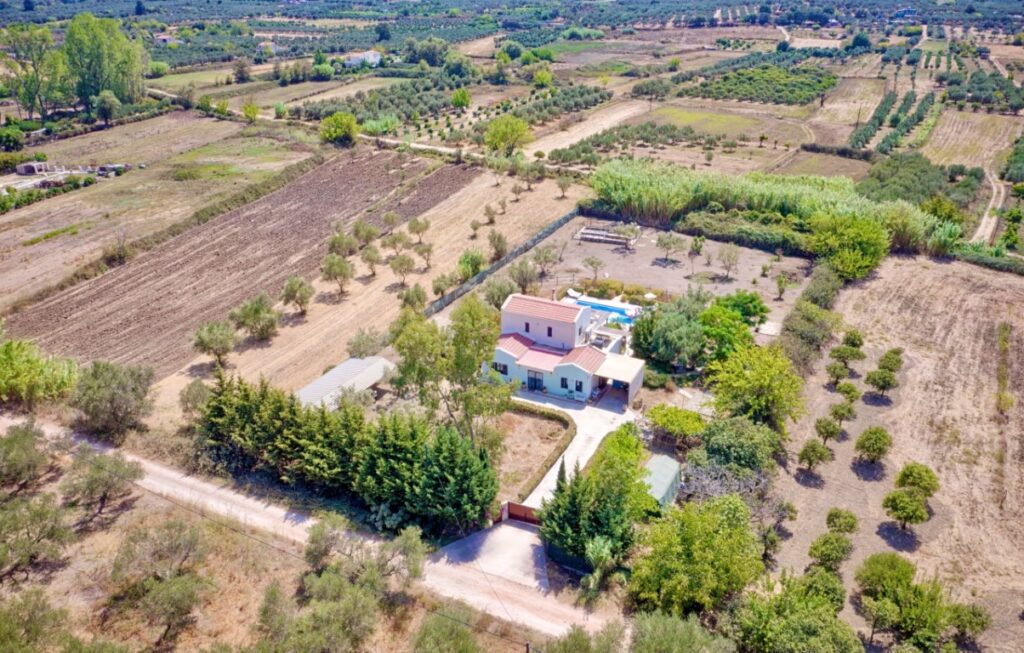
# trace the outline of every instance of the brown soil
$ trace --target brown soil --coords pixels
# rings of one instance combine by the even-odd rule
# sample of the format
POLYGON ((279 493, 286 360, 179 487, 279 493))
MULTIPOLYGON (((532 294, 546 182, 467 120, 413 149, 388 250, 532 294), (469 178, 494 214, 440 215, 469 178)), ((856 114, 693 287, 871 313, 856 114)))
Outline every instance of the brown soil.
MULTIPOLYGON (((376 276, 371 276, 361 263, 357 263, 357 279, 346 288, 345 294, 339 302, 336 286, 314 279, 313 283, 318 292, 304 319, 289 313, 277 337, 263 347, 240 347, 230 358, 230 369, 251 380, 265 378, 278 387, 291 391, 299 389, 323 373, 326 368, 347 359, 347 342, 360 328, 374 328, 384 332, 398 315, 400 306, 397 296, 402 289, 398 279, 386 266, 378 267, 376 276)), ((430 269, 419 268, 406 280, 409 285, 418 283, 430 293, 432 280, 439 274, 452 272, 462 252, 470 248, 487 251, 487 232, 492 228, 506 236, 510 247, 514 247, 572 208, 588 192, 584 187, 573 186, 564 200, 554 182, 549 179, 513 202, 511 179, 506 179, 496 188, 492 174, 477 174, 459 190, 451 187, 444 191, 445 199, 420 215, 432 224, 424 239, 435 246, 430 269), (507 201, 507 213, 497 216, 496 225, 482 228, 477 240, 471 240, 470 222, 475 219, 483 222, 483 206, 489 203, 495 206, 502 197, 507 201)), ((157 385, 155 414, 150 420, 154 435, 149 440, 158 440, 176 428, 179 421, 178 393, 183 386, 198 376, 208 376, 212 371, 207 357, 197 356, 157 385)))
POLYGON ((495 426, 504 436, 503 440, 504 450, 499 466, 499 490, 497 498, 498 502, 517 501, 521 492, 528 492, 534 488, 526 487, 528 481, 558 444, 566 429, 557 422, 532 415, 514 412, 506 412, 500 416, 495 426))
MULTIPOLYGON (((795 462, 796 452, 813 433, 813 422, 838 400, 826 385, 823 359, 805 386, 808 414, 791 428, 789 450, 792 460, 777 482, 778 493, 797 504, 799 519, 787 527, 794 534, 783 546, 778 566, 799 572, 810 562, 806 552, 811 541, 825 531, 826 511, 837 506, 854 511, 861 520, 853 557, 842 569, 849 589, 855 569, 871 553, 896 550, 912 558, 925 577, 936 573, 950 584, 955 600, 980 602, 991 610, 995 623, 982 640, 990 651, 1017 651, 1016 642, 1024 641, 1024 623, 1017 617, 1024 602, 1024 552, 1019 545, 1024 537, 1024 443, 1019 426, 1024 418, 1021 400, 1024 387, 1024 316, 1018 309, 1024 302, 1024 279, 960 263, 943 263, 922 259, 889 258, 872 278, 843 291, 836 308, 847 324, 865 332, 867 360, 854 366, 861 377, 853 380, 864 391, 862 375, 873 369, 880 354, 890 347, 904 347, 905 366, 899 375, 900 386, 887 401, 859 401, 856 420, 844 426, 848 437, 831 445, 837 460, 819 467, 820 478, 800 473, 795 462), (900 467, 911 460, 934 467, 943 487, 930 501, 933 517, 909 532, 901 532, 886 516, 880 505, 900 467), (853 441, 867 426, 882 425, 893 435, 894 446, 880 470, 854 464, 853 441), (1012 323, 1009 389, 1017 401, 1005 420, 995 413, 998 323, 1012 323)), ((842 616, 863 629, 865 624, 848 603, 842 616)))
POLYGON ((229 196, 310 155, 313 149, 277 131, 265 134, 242 131, 237 123, 201 118, 183 111, 161 117, 45 146, 53 161, 71 164, 98 162, 146 163, 146 169, 136 168, 121 177, 100 180, 93 186, 48 199, 0 216, 0 311, 40 290, 54 285, 81 266, 96 259, 105 247, 114 245, 122 235, 129 242, 188 218, 196 210, 229 196), (198 179, 176 180, 173 175, 180 166, 191 166, 203 173, 198 179), (36 239, 55 232, 60 235, 26 245, 36 239))
POLYGON ((622 123, 633 117, 641 114, 648 110, 648 103, 638 100, 628 100, 606 104, 586 114, 583 121, 574 124, 566 130, 558 130, 556 124, 552 123, 553 130, 534 141, 525 150, 528 157, 532 157, 534 152, 541 151, 547 153, 554 149, 567 147, 581 140, 622 123))
POLYGON ((404 182, 425 171, 427 163, 413 158, 403 163, 394 154, 370 152, 337 158, 284 188, 252 204, 219 217, 118 268, 31 307, 9 320, 11 333, 34 338, 47 350, 88 360, 98 358, 153 366, 160 377, 180 367, 191 358, 188 334, 201 322, 224 318, 227 312, 246 298, 264 291, 276 296, 285 278, 292 275, 313 276, 325 251, 325 240, 335 222, 352 222, 374 204, 386 203, 407 218, 430 207, 465 184, 476 172, 448 165, 431 174, 427 183, 408 192, 398 191, 404 182), (402 192, 402 202, 387 201, 390 193, 402 192))

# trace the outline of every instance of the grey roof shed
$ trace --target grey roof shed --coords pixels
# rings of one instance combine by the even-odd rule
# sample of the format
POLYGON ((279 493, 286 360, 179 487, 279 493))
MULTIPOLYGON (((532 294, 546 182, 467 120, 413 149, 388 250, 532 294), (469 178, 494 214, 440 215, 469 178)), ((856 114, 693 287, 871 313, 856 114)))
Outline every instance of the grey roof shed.
POLYGON ((380 381, 388 371, 395 368, 394 364, 378 355, 365 358, 351 358, 336 366, 320 377, 298 391, 297 397, 304 406, 316 406, 323 404, 329 407, 334 406, 343 389, 365 390, 370 388, 380 381))
POLYGON ((673 503, 677 496, 681 479, 681 464, 673 458, 662 454, 654 454, 645 465, 646 474, 645 481, 649 489, 649 493, 659 504, 663 508, 673 503))

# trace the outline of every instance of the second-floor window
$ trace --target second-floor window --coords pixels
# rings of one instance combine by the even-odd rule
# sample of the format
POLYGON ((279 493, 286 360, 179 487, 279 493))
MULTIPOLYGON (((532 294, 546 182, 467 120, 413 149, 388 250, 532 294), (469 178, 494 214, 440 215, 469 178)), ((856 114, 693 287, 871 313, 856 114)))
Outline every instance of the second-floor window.
POLYGON ((503 375, 508 375, 508 368, 506 364, 495 362, 492 363, 492 368, 499 373, 503 375))

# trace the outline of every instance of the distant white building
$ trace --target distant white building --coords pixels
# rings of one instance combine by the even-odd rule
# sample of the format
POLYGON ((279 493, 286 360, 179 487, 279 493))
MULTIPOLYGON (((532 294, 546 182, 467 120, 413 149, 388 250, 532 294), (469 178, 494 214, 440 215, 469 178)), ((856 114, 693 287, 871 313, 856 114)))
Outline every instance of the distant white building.
POLYGON ((623 390, 630 403, 643 382, 644 361, 615 352, 622 347, 621 331, 605 328, 602 320, 596 319, 591 307, 518 294, 513 294, 506 299, 501 310, 501 333, 491 366, 505 381, 518 381, 527 391, 540 391, 574 400, 586 401, 613 387, 623 390))
POLYGON ((326 406, 330 408, 335 407, 342 393, 346 390, 360 391, 370 389, 382 380, 396 365, 379 356, 372 356, 367 358, 350 358, 332 369, 300 390, 296 395, 300 403, 308 407, 326 406))
POLYGON ((344 57, 343 63, 346 68, 356 68, 365 65, 368 67, 376 67, 380 65, 382 58, 379 52, 372 50, 362 52, 349 54, 344 57))

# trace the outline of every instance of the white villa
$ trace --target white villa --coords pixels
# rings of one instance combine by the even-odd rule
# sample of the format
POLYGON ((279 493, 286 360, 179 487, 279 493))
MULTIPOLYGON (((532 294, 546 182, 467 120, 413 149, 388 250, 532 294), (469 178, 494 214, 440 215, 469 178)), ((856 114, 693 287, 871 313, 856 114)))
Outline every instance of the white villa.
POLYGON ((620 353, 625 349, 625 330, 609 327, 602 312, 574 303, 555 301, 514 293, 506 299, 501 310, 501 333, 491 367, 507 381, 519 381, 524 389, 580 401, 596 400, 606 391, 621 391, 628 403, 632 402, 643 381, 644 361, 620 353))

